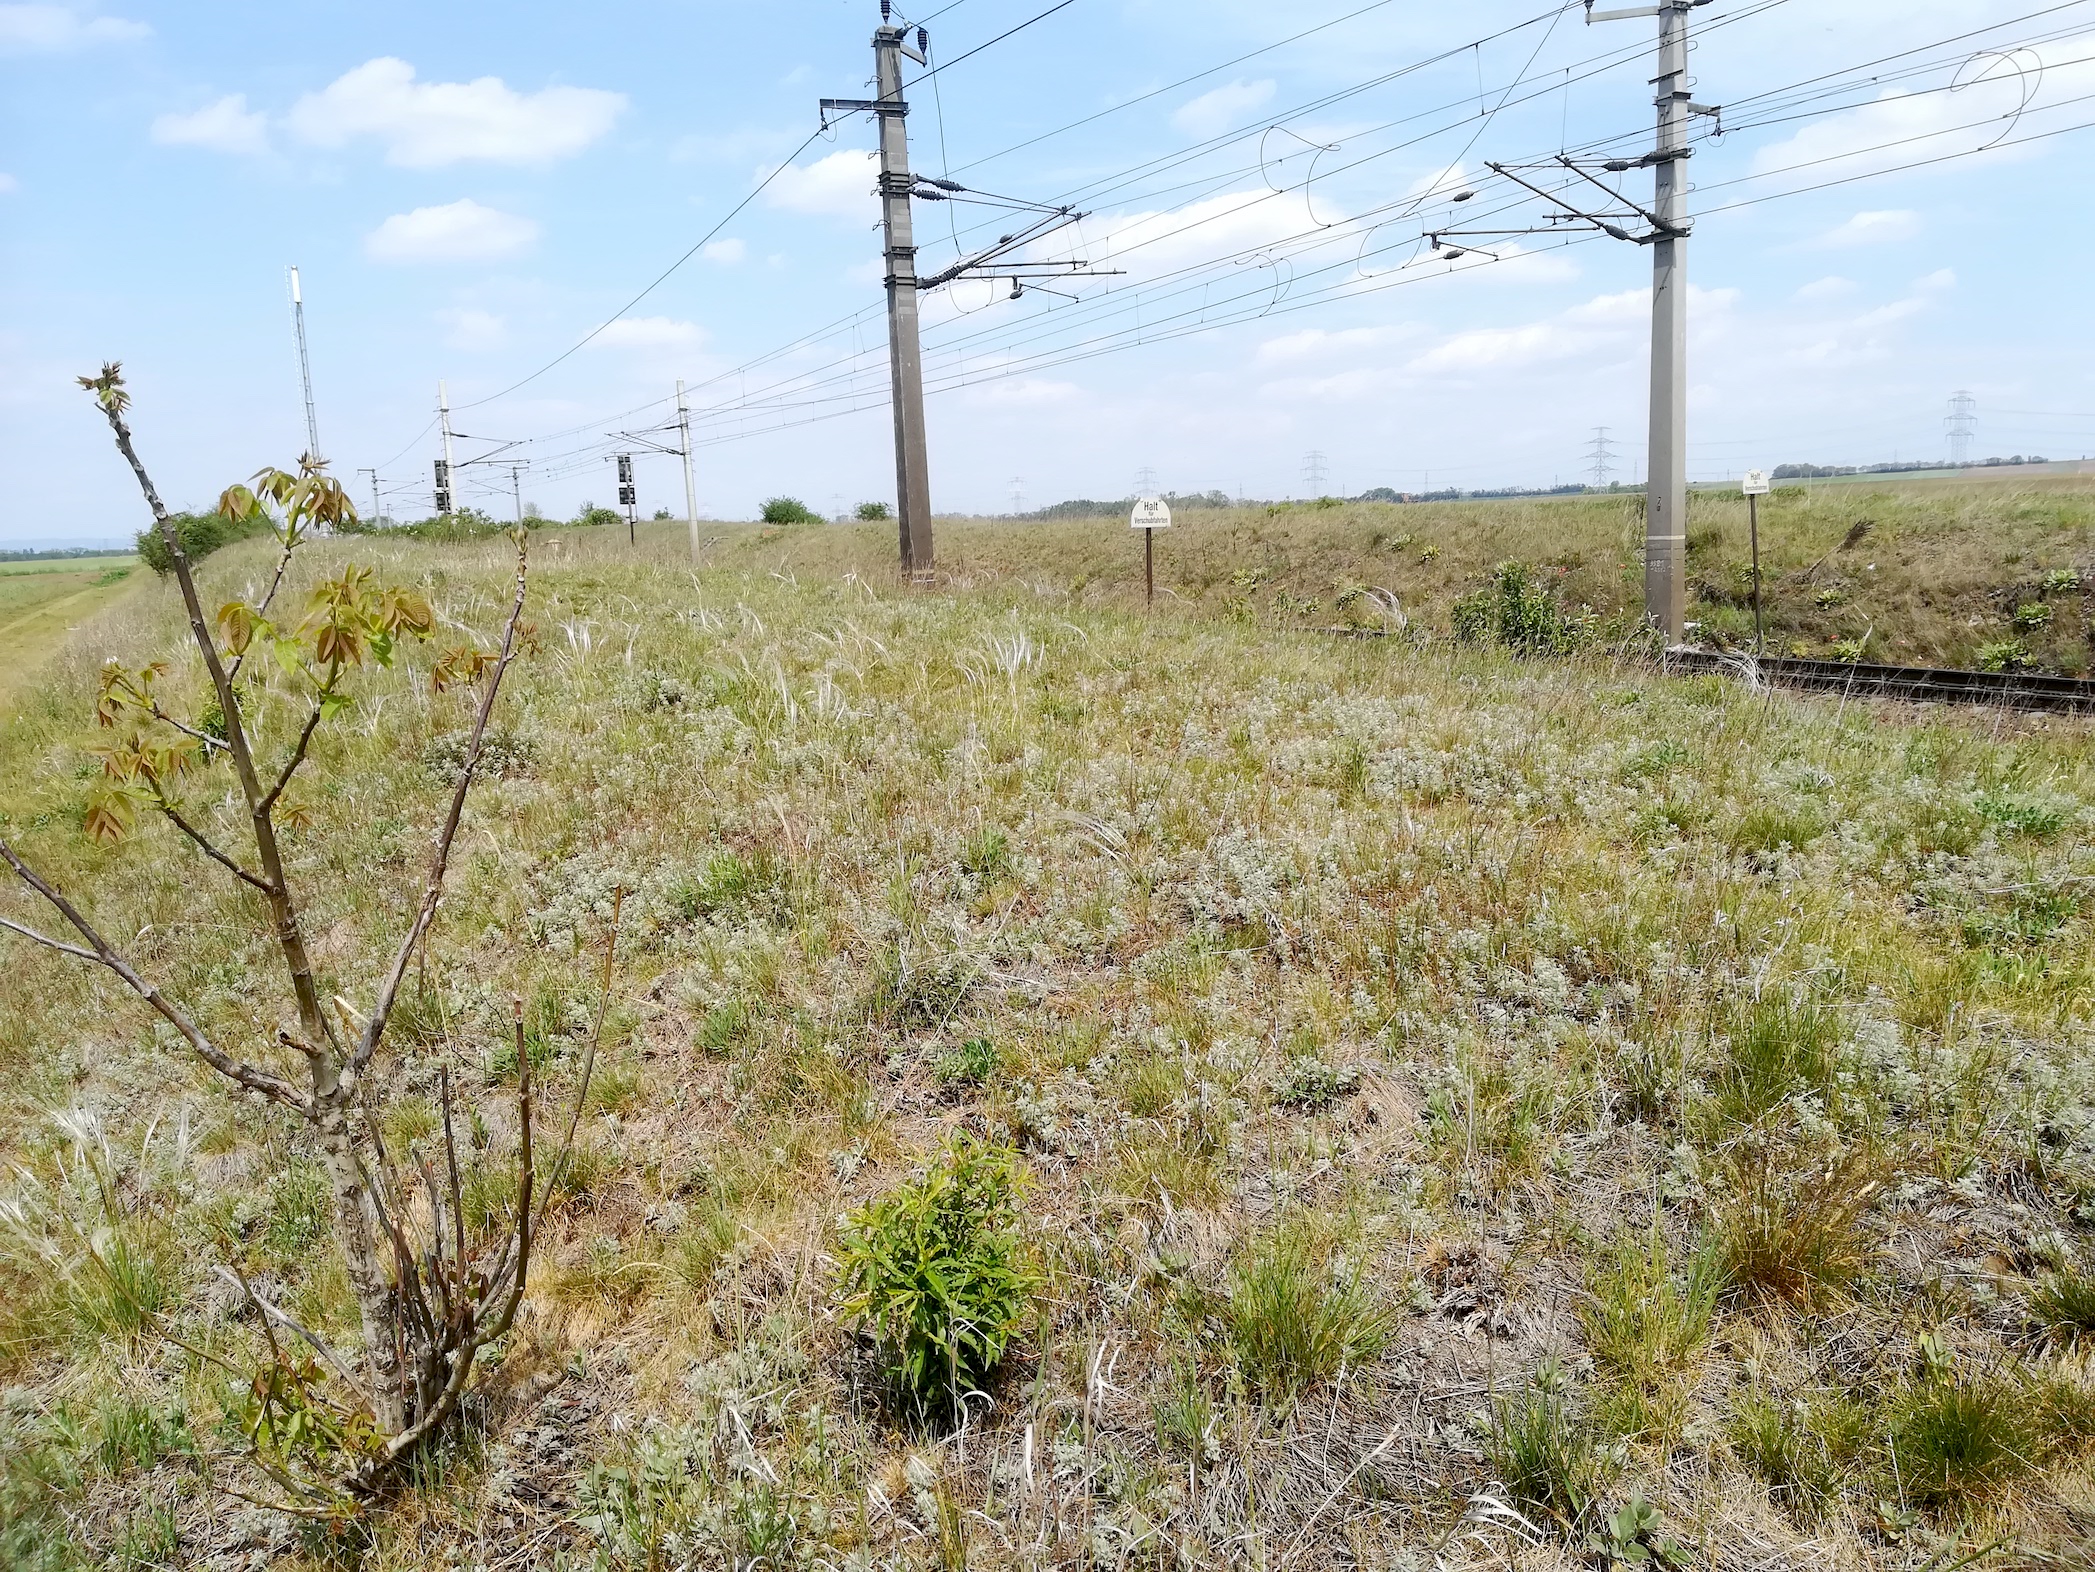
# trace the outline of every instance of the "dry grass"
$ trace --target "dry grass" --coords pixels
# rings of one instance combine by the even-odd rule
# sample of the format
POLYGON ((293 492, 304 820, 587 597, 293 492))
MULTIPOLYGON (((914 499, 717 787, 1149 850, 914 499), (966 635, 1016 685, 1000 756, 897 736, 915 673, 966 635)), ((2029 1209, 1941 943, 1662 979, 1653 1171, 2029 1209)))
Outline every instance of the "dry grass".
MULTIPOLYGON (((873 544, 848 531, 727 539, 694 579, 675 542, 550 537, 537 552, 537 653, 518 670, 501 774, 477 800, 398 1055, 399 1141, 423 1140, 436 1069, 465 1086, 461 1143, 503 1149, 508 998, 528 1001, 528 1051, 552 1093, 572 1084, 615 890, 627 892, 604 1074, 551 1220, 545 1268, 477 1424, 371 1525, 370 1572, 425 1565, 812 1566, 1396 1565, 1559 1556, 1486 1507, 1494 1478, 1567 1523, 1648 1495, 1671 1525, 1789 1522, 1842 1565, 1924 1565, 1967 1482, 2012 1536, 2053 1544, 2085 1491, 2092 1406, 2083 1367, 2032 1343, 2020 1283, 2087 1254, 2095 1154, 2089 915, 2068 899, 2043 933, 1998 930, 2011 886, 2072 892, 2086 876, 2095 772, 2079 725, 1762 698, 1605 657, 1526 664, 1433 641, 1338 641, 1223 615, 1135 616, 1077 584, 1083 559, 991 563, 989 528, 947 536, 966 588, 909 597, 839 573, 873 544), (1043 1277, 1010 1352, 952 1429, 896 1422, 871 1347, 839 1315, 838 1219, 896 1187, 959 1129, 1015 1144, 1030 1177, 1020 1222, 1043 1277), (2038 1394, 1991 1431, 1941 1396, 1998 1381, 2038 1394)), ((52 1114, 92 1109, 117 1154, 118 1223, 152 1248, 169 1326, 194 1347, 236 1356, 258 1333, 208 1292, 204 1265, 228 1254, 319 1327, 341 1332, 349 1298, 315 1221, 302 1139, 193 1074, 96 978, 7 941, 0 979, 0 1126, 11 1204, 59 1193, 79 1145, 52 1114)), ((92 1420, 117 1395, 216 1446, 244 1399, 216 1365, 119 1325, 12 1311, 66 1232, 31 1222, 0 1239, 5 1436, 6 1566, 67 1568, 118 1553, 226 1555, 251 1531, 287 1566, 319 1546, 255 1529, 137 1423, 92 1420)), ((280 1012, 226 892, 157 836, 113 852, 81 837, 87 676, 104 648, 144 660, 175 641, 169 609, 142 595, 143 618, 63 657, 0 736, 0 814, 227 1039, 267 1045, 280 1012)), ((373 895, 315 914, 315 959, 345 993, 361 985, 443 791, 447 723, 412 683, 359 710, 329 745, 348 806, 295 844, 304 864, 366 869, 373 895)), ((455 617, 484 614, 501 587, 498 550, 362 540, 319 553, 378 555, 455 617)), ((208 565, 222 599, 258 562, 234 547, 208 565)), ((1383 528, 1344 516, 1270 520, 1275 532, 1383 528)), ((468 1168, 468 1202, 499 1207, 500 1175, 468 1168)), ((1776 1554, 1711 1541, 1720 1565, 1776 1554)))
MULTIPOLYGON (((2031 476, 1782 487, 1761 509, 1765 622, 1771 651, 1970 667, 1988 646, 2016 645, 2031 666, 2081 675, 2090 669, 2095 586, 2095 476, 2031 476)), ((1591 607, 1610 637, 1634 626, 1641 589, 1642 497, 1600 496, 1437 503, 1182 509, 1156 546, 1159 605, 1166 613, 1226 617, 1265 627, 1385 623, 1361 587, 1393 594, 1411 621, 1445 632, 1456 599, 1485 583, 1493 564, 1512 558, 1538 567, 1570 607, 1591 607)), ((1015 583, 1067 593, 1082 604, 1136 605, 1142 592, 1141 551, 1124 517, 1045 523, 939 520, 940 571, 974 588, 1015 583)), ((1747 509, 1731 492, 1700 491, 1690 499, 1690 613, 1709 638, 1750 646, 1752 635, 1747 509)), ((893 575, 892 525, 718 531, 724 557, 753 568, 832 577, 852 571, 877 584, 893 575)))

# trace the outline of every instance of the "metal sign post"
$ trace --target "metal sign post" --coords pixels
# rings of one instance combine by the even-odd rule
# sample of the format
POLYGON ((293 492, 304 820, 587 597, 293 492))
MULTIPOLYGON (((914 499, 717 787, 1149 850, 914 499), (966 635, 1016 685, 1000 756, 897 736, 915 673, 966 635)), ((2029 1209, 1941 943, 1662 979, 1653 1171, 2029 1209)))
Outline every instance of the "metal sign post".
POLYGON ((1763 653, 1764 638, 1762 619, 1762 582, 1757 521, 1758 498, 1771 490, 1766 472, 1758 469, 1749 469, 1742 478, 1741 490, 1748 500, 1752 566, 1752 599, 1756 638, 1756 659, 1763 653))
POLYGON ((636 520, 637 496, 632 454, 617 454, 616 458, 619 502, 625 508, 629 526, 629 545, 637 545, 637 524, 636 520))
POLYGON ((1154 608, 1154 540, 1156 531, 1171 527, 1171 515, 1168 506, 1160 497, 1144 496, 1136 500, 1131 516, 1130 527, 1143 533, 1145 544, 1145 605, 1154 608))

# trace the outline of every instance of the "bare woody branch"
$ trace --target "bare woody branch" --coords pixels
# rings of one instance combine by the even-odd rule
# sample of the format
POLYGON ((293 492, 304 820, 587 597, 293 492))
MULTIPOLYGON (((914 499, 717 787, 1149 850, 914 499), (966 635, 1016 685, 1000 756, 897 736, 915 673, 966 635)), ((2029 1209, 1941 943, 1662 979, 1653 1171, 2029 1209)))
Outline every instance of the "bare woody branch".
POLYGON ((156 701, 151 704, 149 712, 153 717, 202 744, 207 751, 215 749, 221 752, 229 751, 225 741, 186 723, 169 713, 156 701))
MULTIPOLYGON (((243 1087, 280 1102, 302 1114, 308 1112, 308 1100, 284 1079, 234 1058, 220 1050, 183 1011, 138 974, 63 894, 30 867, 4 839, 0 839, 0 855, 20 878, 65 918, 92 949, 84 956, 108 968, 183 1036, 197 1056, 212 1068, 243 1087)), ((77 955, 84 953, 76 947, 52 945, 77 955)), ((50 941, 32 932, 30 936, 51 945, 50 941)), ((10 922, 8 928, 29 933, 10 922)))
POLYGON ((454 1354, 444 1389, 411 1426, 386 1442, 380 1467, 389 1467, 450 1420, 463 1396, 479 1350, 509 1333, 527 1288, 529 1266, 534 1246, 533 1195, 535 1172, 532 1132, 534 1117, 530 1064, 524 1034, 522 1001, 513 999, 513 1022, 519 1058, 519 1185, 515 1230, 501 1265, 490 1281, 488 1296, 501 1295, 501 1309, 491 1320, 481 1320, 454 1354))
POLYGON ((276 892, 265 880, 249 871, 217 847, 183 817, 170 800, 156 791, 157 805, 164 816, 207 856, 264 895, 273 896, 276 892))
MULTIPOLYGON (((98 401, 113 432, 117 447, 134 472, 170 556, 195 642, 212 683, 225 725, 226 741, 248 808, 276 930, 277 943, 284 954, 302 1026, 308 1038, 324 1038, 339 1051, 341 1044, 320 1002, 318 986, 305 948, 298 910, 288 887, 273 824, 246 734, 242 708, 206 618, 181 536, 136 452, 119 393, 104 387, 98 401)), ((105 368, 104 384, 116 378, 116 367, 105 368)))
POLYGON ((450 853, 460 825, 467 796, 483 751, 485 736, 502 681, 517 652, 519 630, 527 598, 527 539, 518 531, 515 590, 500 653, 480 702, 460 774, 445 818, 434 840, 422 903, 382 985, 349 1067, 359 1074, 375 1052, 416 949, 431 924, 444 887, 450 853))
MULTIPOLYGON (((305 724, 292 754, 283 767, 275 782, 261 803, 261 812, 270 811, 306 758, 312 740, 325 713, 324 704, 316 702, 305 724)), ((323 691, 323 698, 332 688, 332 675, 328 685, 323 691)))
POLYGON ((4 917, 0 917, 0 929, 13 932, 53 951, 98 962, 101 958, 92 951, 50 937, 32 928, 4 917))

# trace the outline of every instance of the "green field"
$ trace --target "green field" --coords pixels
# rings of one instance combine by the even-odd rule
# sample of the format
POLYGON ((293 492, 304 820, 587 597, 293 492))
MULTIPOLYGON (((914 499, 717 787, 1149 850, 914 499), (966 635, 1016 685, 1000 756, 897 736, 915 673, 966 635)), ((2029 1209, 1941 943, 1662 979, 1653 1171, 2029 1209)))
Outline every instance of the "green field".
POLYGON ((76 626, 124 596, 139 582, 140 569, 137 557, 128 554, 36 561, 0 562, 0 703, 19 690, 76 626))
MULTIPOLYGON (((892 529, 710 527, 695 575, 679 529, 544 532, 533 541, 529 650, 512 674, 426 954, 361 1091, 413 1218, 445 1189, 439 1088, 451 1086, 473 1239, 495 1238, 514 1190, 519 1065, 563 1121, 600 1011, 604 1045, 570 1165, 538 1159, 553 1197, 524 1315, 488 1361, 489 1397, 390 1499, 300 1527, 220 1492, 282 1493, 239 1461, 255 1436, 301 1467, 352 1445, 262 1385, 272 1334, 210 1271, 224 1262, 332 1349, 360 1340, 312 1131, 229 1088, 100 971, 0 935, 0 1566, 764 1568, 1556 1568, 1649 1565, 1666 1543, 1705 1567, 2085 1568, 2095 1463, 2095 768, 2083 722, 1828 701, 1656 674, 1630 638, 1629 512, 1598 502, 1190 515, 1160 544, 1161 608, 1145 617, 1126 524, 946 528, 936 592, 895 586, 892 529), (954 1425, 903 1397, 847 1267, 941 1233, 873 1219, 968 1140, 1009 1155, 1022 1191, 945 1216, 980 1220, 962 1312, 1011 1336, 954 1425), (1448 606, 1508 555, 1548 567, 1599 627, 1573 655, 1531 660, 1447 637, 1448 606), (1399 596, 1405 637, 1334 639, 1362 582, 1399 596)), ((82 833, 102 773, 88 657, 171 661, 163 701, 203 725, 208 701, 171 597, 140 598, 138 616, 94 629, 0 734, 0 827, 221 1042, 291 1077, 290 1003, 262 904, 148 811, 121 845, 82 833)), ((1848 615, 1952 657, 2005 627, 2022 585, 2083 561, 2087 490, 1819 493, 1775 507, 1785 638, 1850 637, 1848 615)), ((321 986, 355 1020, 412 909, 473 696, 432 684, 433 648, 407 641, 401 669, 352 679, 353 706, 321 727, 285 847, 321 986)), ((506 544, 323 540, 292 570, 287 605, 353 560, 429 597, 441 628, 492 636, 507 600, 506 544)), ((243 673, 265 770, 293 749, 307 708, 273 659, 243 673)), ((239 853, 251 845, 226 764, 201 763, 179 785, 190 824, 239 853)), ((1696 516, 1702 581, 1731 584, 1739 520, 1715 503, 1696 516)), ((236 596, 270 559, 262 541, 210 559, 202 599, 236 596)), ((0 917, 51 929, 50 908, 8 886, 0 917)), ((2084 627, 2077 588, 2055 588, 2053 621, 2084 627)))

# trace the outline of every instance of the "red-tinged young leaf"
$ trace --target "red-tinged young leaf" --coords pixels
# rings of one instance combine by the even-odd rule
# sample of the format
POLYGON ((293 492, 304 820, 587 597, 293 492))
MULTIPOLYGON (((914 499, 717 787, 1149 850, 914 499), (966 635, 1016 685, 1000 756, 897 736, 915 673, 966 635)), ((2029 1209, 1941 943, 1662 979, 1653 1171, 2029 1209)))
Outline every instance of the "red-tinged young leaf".
POLYGON ((90 838, 103 844, 112 844, 127 838, 135 824, 135 807, 127 794, 117 790, 99 791, 90 798, 83 817, 83 829, 90 838))
POLYGON ((243 522, 255 516, 261 509, 261 504, 255 493, 245 485, 235 484, 222 492, 219 501, 219 513, 231 522, 243 522))

